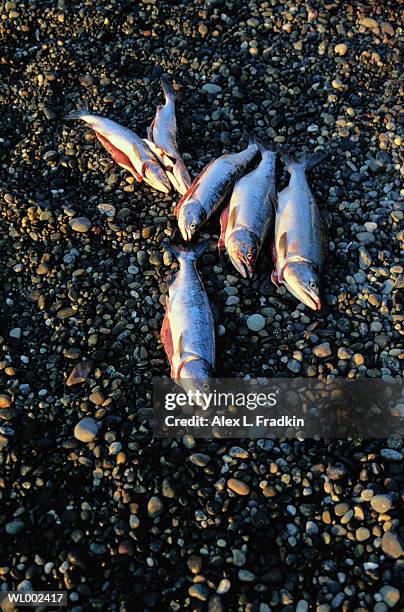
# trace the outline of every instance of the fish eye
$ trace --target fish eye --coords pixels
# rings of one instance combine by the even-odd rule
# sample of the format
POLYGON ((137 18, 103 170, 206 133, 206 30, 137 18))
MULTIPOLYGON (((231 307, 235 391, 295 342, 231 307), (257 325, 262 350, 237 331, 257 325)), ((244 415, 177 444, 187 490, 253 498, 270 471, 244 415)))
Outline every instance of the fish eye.
POLYGON ((313 281, 312 280, 309 284, 310 288, 315 289, 317 288, 317 283, 313 281))
POLYGON ((248 253, 247 255, 247 259, 250 260, 254 259, 253 258, 253 254, 252 253, 248 253))

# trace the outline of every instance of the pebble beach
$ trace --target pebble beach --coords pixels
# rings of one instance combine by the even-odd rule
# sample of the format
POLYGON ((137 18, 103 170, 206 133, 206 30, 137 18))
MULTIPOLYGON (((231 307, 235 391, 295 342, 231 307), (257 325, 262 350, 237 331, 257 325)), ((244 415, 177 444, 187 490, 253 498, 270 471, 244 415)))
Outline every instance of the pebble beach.
MULTIPOLYGON (((173 208, 179 198, 140 185, 111 159, 84 123, 63 121, 67 113, 83 107, 115 120, 143 136, 163 98, 158 78, 168 74, 176 94, 181 154, 193 178, 211 160, 226 152, 243 150, 250 139, 309 154, 321 147, 330 155, 309 174, 310 185, 328 224, 329 251, 324 272, 323 310, 313 312, 271 281, 272 264, 269 241, 264 244, 253 280, 240 278, 225 254, 218 251, 219 226, 217 213, 201 231, 211 244, 198 263, 215 317, 217 377, 382 378, 389 382, 403 378, 403 275, 402 142, 400 115, 402 9, 399 2, 230 1, 219 0, 123 2, 7 0, 0 10, 0 590, 67 590, 69 612, 131 610, 284 612, 331 611, 385 612, 403 608, 404 533, 402 519, 404 487, 402 438, 211 440, 153 438, 151 426, 152 378, 171 374, 160 339, 167 290, 166 279, 178 266, 162 243, 179 238, 173 208)), ((287 173, 279 161, 278 191, 288 183, 287 173)), ((397 417, 404 417, 404 404, 396 405, 397 417)))

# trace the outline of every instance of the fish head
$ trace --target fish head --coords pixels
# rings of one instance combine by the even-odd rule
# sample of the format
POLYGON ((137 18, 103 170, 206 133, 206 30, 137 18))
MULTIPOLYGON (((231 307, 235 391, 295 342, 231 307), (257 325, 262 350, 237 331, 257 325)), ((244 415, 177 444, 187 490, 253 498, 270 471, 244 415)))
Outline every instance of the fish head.
POLYGON ((195 395, 194 401, 199 407, 204 408, 206 404, 203 398, 204 395, 210 393, 210 380, 212 373, 212 369, 208 362, 201 358, 197 358, 185 362, 181 370, 181 384, 186 391, 192 391, 195 395))
POLYGON ((314 310, 320 310, 322 306, 320 296, 320 282, 319 271, 308 262, 302 261, 288 262, 283 271, 283 278, 286 285, 290 292, 300 301, 309 307, 314 310))
POLYGON ((171 184, 164 170, 157 161, 152 160, 148 160, 143 164, 142 173, 144 178, 151 186, 160 191, 166 194, 170 193, 171 189, 171 184))
POLYGON ((230 259, 234 266, 244 278, 252 278, 259 250, 258 246, 258 242, 254 234, 245 229, 239 229, 232 232, 226 243, 226 246, 230 259))
POLYGON ((178 216, 178 225, 184 240, 191 240, 207 217, 206 212, 198 200, 189 200, 183 204, 179 209, 178 216))

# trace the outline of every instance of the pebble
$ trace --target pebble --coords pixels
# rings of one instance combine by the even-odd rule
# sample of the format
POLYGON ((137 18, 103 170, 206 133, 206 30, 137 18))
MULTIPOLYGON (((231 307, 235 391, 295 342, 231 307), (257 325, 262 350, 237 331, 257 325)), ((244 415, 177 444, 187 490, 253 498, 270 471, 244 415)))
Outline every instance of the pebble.
POLYGON ((75 438, 82 442, 91 442, 95 439, 102 424, 101 422, 94 419, 90 417, 84 417, 77 423, 74 429, 74 434, 75 438))
POLYGON ((383 552, 392 557, 398 559, 404 556, 404 549, 402 544, 398 536, 394 532, 388 531, 383 534, 381 545, 382 543, 382 548, 383 552))
POLYGON ((207 92, 207 93, 212 95, 216 95, 222 91, 222 88, 218 85, 211 83, 207 83, 202 86, 203 91, 207 92))
POLYGON ((332 353, 330 344, 327 342, 323 342, 313 348, 313 352, 317 358, 324 358, 329 357, 332 353))
POLYGON ((391 509, 392 505, 392 501, 390 496, 385 494, 380 494, 372 497, 370 503, 373 509, 378 513, 382 514, 387 512, 391 509))
POLYGON ((380 589, 379 593, 382 598, 384 602, 389 608, 393 608, 397 605, 400 600, 400 591, 396 588, 389 585, 385 585, 380 589))
POLYGON ((70 220, 69 223, 71 229, 77 232, 81 233, 85 233, 89 231, 92 225, 91 222, 88 218, 84 217, 77 217, 75 218, 70 220))
POLYGON ((208 455, 201 453, 195 453, 190 456, 190 461, 195 465, 199 467, 204 467, 210 462, 210 458, 208 455))
POLYGON ((244 496, 249 494, 250 490, 249 486, 243 482, 237 479, 232 478, 228 480, 227 485, 230 489, 239 495, 244 496))
POLYGON ((200 584, 195 584, 189 587, 188 591, 190 596, 197 599, 201 601, 207 601, 207 600, 209 596, 209 591, 208 587, 203 584, 199 583, 200 584))
POLYGON ((334 50, 337 55, 344 56, 346 53, 348 49, 347 45, 344 43, 338 43, 334 48, 334 50))
POLYGON ((247 319, 247 325, 249 329, 256 332, 262 330, 265 326, 265 319, 262 315, 258 314, 252 314, 254 315, 250 315, 247 319))
POLYGON ((164 511, 164 505, 163 503, 158 496, 152 496, 149 501, 147 506, 147 510, 148 514, 151 518, 155 518, 161 515, 164 511))
POLYGON ((25 524, 22 520, 16 519, 7 523, 5 527, 6 533, 10 535, 16 535, 20 532, 25 528, 25 524))

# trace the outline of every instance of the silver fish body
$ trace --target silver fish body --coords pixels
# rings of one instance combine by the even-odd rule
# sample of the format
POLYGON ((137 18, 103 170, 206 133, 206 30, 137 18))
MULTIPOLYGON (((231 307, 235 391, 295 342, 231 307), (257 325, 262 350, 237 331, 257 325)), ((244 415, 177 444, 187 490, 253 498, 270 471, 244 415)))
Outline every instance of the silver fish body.
POLYGON ((273 205, 276 195, 275 169, 276 159, 276 152, 267 150, 261 150, 262 159, 256 168, 236 182, 231 196, 229 205, 224 210, 221 217, 222 234, 218 246, 224 245, 234 266, 243 277, 252 277, 259 252, 273 220, 273 205))
POLYGON ((184 240, 189 240, 219 207, 235 181, 243 172, 258 152, 258 146, 252 142, 247 148, 238 153, 226 154, 210 162, 196 178, 186 193, 181 199, 174 211, 177 216, 180 230, 184 240))
POLYGON ((161 82, 165 97, 165 104, 158 106, 153 121, 148 130, 148 138, 147 143, 155 154, 164 168, 173 186, 179 193, 184 194, 192 183, 188 172, 180 154, 177 139, 177 126, 175 108, 175 97, 171 85, 165 77, 161 77, 161 82))
POLYGON ((161 339, 171 365, 171 377, 180 381, 185 390, 198 389, 202 392, 206 391, 215 366, 215 346, 214 323, 208 297, 196 268, 196 261, 207 245, 199 245, 195 251, 177 249, 171 245, 164 245, 179 261, 179 270, 168 285, 168 297, 166 303, 166 311, 161 332, 161 339))
POLYGON ((67 119, 81 119, 93 130, 103 146, 112 156, 116 162, 130 172, 135 177, 138 182, 144 181, 156 189, 168 194, 171 189, 171 184, 155 155, 147 143, 143 140, 133 131, 107 118, 84 111, 76 111, 68 115, 67 119))
POLYGON ((310 169, 324 157, 315 156, 299 162, 286 158, 286 163, 290 176, 289 184, 278 196, 275 219, 275 236, 273 252, 275 268, 271 278, 275 284, 283 283, 296 298, 314 310, 321 310, 320 287, 321 273, 323 268, 326 251, 326 230, 323 219, 306 177, 306 169, 310 169))

